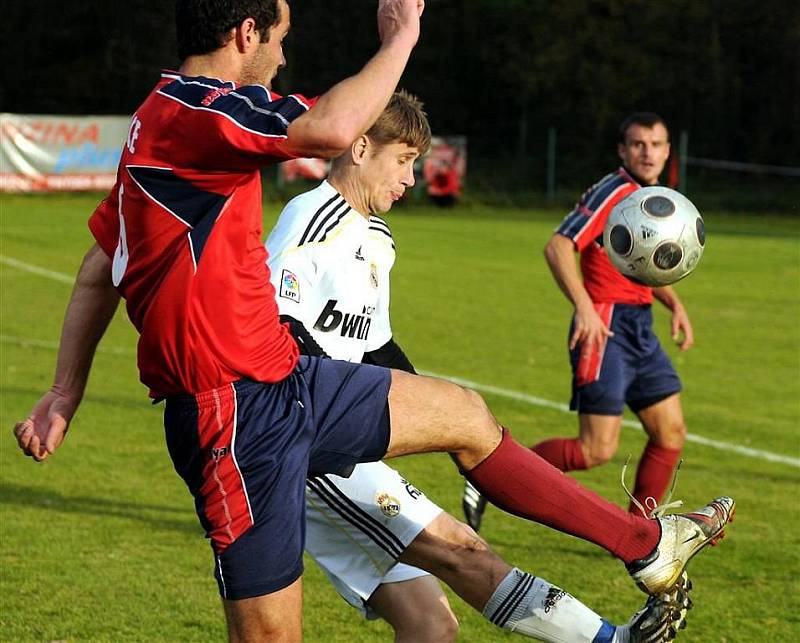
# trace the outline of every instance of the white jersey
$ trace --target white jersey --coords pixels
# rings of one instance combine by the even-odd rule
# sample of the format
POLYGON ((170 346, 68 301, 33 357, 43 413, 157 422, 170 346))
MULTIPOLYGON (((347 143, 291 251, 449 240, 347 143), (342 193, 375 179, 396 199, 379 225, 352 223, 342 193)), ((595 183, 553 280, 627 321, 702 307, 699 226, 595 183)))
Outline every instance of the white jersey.
POLYGON ((366 217, 354 210, 328 182, 324 181, 320 186, 291 200, 284 209, 266 242, 272 283, 275 288, 280 313, 301 321, 317 342, 333 358, 360 363, 364 353, 380 348, 392 338, 389 316, 389 274, 395 260, 395 249, 391 233, 385 221, 375 216, 366 217))
MULTIPOLYGON (((342 196, 326 181, 316 188, 295 198, 286 205, 266 243, 269 265, 280 313, 298 319, 330 357, 360 363, 365 352, 380 348, 392 338, 389 316, 389 274, 395 259, 395 248, 390 229, 380 217, 366 217, 351 208, 342 196)), ((375 617, 366 602, 380 584, 413 579, 427 574, 422 570, 396 561, 407 546, 443 511, 397 472, 381 462, 358 464, 350 478, 328 475, 310 479, 306 486, 306 550, 325 572, 340 595, 369 618, 375 617)))

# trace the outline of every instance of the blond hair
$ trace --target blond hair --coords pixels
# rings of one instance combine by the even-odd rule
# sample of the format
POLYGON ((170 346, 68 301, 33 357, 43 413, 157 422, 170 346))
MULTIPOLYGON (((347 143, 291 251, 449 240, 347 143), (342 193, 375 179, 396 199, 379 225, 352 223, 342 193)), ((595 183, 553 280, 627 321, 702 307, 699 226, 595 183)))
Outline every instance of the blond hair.
POLYGON ((381 145, 399 142, 415 148, 423 155, 430 148, 431 132, 427 116, 423 108, 423 103, 415 96, 402 89, 393 94, 387 106, 370 129, 366 132, 366 136, 381 145))

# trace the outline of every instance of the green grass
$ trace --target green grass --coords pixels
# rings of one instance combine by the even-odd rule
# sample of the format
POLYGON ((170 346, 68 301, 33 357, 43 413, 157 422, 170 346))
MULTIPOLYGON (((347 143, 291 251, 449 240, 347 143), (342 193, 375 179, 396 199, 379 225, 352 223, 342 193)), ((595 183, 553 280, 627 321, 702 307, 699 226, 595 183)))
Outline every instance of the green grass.
MULTIPOLYGON (((51 382, 60 325, 70 286, 0 263, 2 330, 0 374, 0 641, 211 641, 225 638, 209 552, 185 489, 173 471, 164 446, 160 409, 149 404, 135 368, 135 335, 121 310, 100 347, 84 403, 61 450, 49 461, 37 465, 17 453, 11 430, 51 382)), ((540 251, 561 216, 557 213, 474 208, 445 211, 400 207, 390 217, 399 253, 393 280, 393 318, 396 337, 419 368, 563 402, 569 394, 565 338, 570 309, 548 274, 540 251)), ((798 458, 800 444, 800 223, 792 218, 705 213, 710 243, 699 270, 677 287, 695 324, 696 347, 682 355, 665 341, 685 384, 684 409, 691 434, 798 458)), ((692 565, 695 605, 684 641, 794 641, 800 639, 798 537, 800 469, 689 442, 677 493, 691 507, 723 492, 738 498, 738 517, 722 547, 700 555, 692 565)), ((489 509, 483 534, 506 560, 561 585, 611 620, 624 621, 643 601, 617 562, 596 547, 489 509)), ((97 199, 93 196, 1 197, 0 255, 72 275, 91 241, 85 222, 97 199)), ((391 640, 390 628, 379 622, 365 623, 337 597, 310 560, 305 579, 305 640, 339 643, 391 640)), ((574 416, 489 394, 489 405, 522 442, 575 432, 574 416)), ((447 456, 431 455, 405 458, 392 463, 446 510, 459 516, 460 480, 447 456)), ((575 476, 581 481, 621 504, 625 500, 616 480, 626 453, 640 453, 643 434, 625 428, 619 453, 611 465, 575 476)), ((461 623, 460 640, 474 642, 513 640, 485 623, 456 597, 449 595, 461 623)), ((658 333, 666 339, 667 314, 656 311, 658 333)), ((277 204, 267 204, 268 222, 276 216, 277 204)))

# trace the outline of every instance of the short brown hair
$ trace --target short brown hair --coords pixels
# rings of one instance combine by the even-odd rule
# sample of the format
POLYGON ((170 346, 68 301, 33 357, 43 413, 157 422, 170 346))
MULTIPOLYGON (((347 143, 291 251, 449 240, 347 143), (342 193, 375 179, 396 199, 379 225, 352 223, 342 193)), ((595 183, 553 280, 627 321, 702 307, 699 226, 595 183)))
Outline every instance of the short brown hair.
POLYGON ((393 94, 388 104, 376 121, 366 133, 367 137, 382 145, 399 142, 418 149, 420 154, 424 154, 430 148, 431 132, 427 116, 423 108, 423 104, 418 98, 403 90, 399 90, 393 94))
POLYGON ((667 140, 669 140, 669 129, 663 118, 654 112, 637 112, 630 115, 623 120, 619 127, 618 134, 618 142, 624 145, 626 141, 628 129, 633 125, 639 125, 651 129, 657 124, 662 124, 667 131, 667 140))

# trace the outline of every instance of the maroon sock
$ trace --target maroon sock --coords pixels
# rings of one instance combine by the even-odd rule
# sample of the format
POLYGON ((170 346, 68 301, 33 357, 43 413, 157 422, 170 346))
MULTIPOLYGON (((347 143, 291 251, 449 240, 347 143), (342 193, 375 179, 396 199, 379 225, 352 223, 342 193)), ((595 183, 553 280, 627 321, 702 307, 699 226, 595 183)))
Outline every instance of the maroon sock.
POLYGON ((581 444, 578 439, 554 438, 539 443, 530 448, 532 450, 559 470, 563 471, 584 470, 587 468, 581 444))
MULTIPOLYGON (((649 441, 638 465, 633 495, 643 506, 648 507, 646 498, 653 498, 656 503, 660 502, 669 484, 675 467, 680 457, 681 449, 671 449, 660 447, 649 441)), ((640 514, 639 509, 631 502, 629 508, 629 512, 640 514)))
POLYGON ((505 511, 595 543, 627 563, 650 555, 660 539, 660 527, 658 522, 628 513, 618 506, 584 488, 530 450, 513 440, 506 429, 499 445, 487 458, 465 475, 493 504, 505 511))

